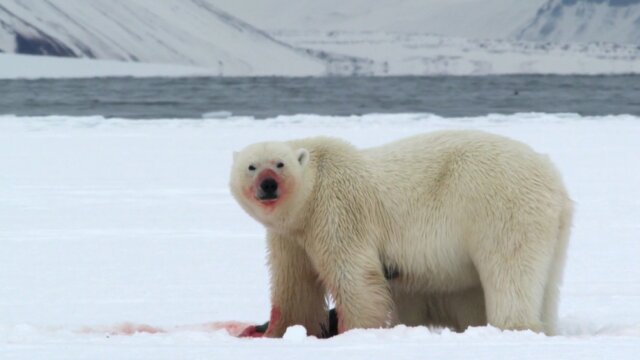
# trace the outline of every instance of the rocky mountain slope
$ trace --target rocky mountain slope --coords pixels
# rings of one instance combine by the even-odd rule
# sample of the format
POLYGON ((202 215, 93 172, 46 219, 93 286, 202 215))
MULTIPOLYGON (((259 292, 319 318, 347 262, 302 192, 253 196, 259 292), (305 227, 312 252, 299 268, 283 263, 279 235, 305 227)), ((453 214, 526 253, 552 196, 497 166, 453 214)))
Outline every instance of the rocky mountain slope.
POLYGON ((516 37, 523 40, 560 42, 564 43, 571 42, 606 42, 640 44, 640 0, 550 0, 538 10, 536 16, 517 33, 516 37))

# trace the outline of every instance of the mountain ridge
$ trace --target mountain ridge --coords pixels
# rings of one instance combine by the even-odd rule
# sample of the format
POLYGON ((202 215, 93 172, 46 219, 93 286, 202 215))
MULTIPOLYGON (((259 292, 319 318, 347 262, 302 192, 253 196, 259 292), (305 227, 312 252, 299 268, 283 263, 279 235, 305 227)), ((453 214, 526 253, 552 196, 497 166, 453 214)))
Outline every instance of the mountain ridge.
POLYGON ((640 44, 640 0, 550 0, 541 7, 532 21, 522 27, 515 36, 520 40, 560 42, 564 43, 573 42, 602 42, 640 44))
POLYGON ((210 69, 213 76, 263 76, 398 75, 528 73, 605 73, 636 72, 640 49, 640 0, 531 0, 523 3, 513 0, 379 0, 374 3, 369 0, 270 0, 231 2, 223 0, 3 0, 0 6, 0 52, 89 58, 147 63, 173 64, 210 69))
POLYGON ((264 75, 295 74, 325 74, 327 67, 326 61, 300 49, 296 49, 275 39, 268 34, 204 1, 198 0, 156 2, 148 0, 113 1, 95 0, 90 2, 75 0, 45 0, 38 3, 18 0, 4 0, 0 7, 0 48, 3 52, 108 59, 115 60, 166 63, 215 67, 221 75, 247 74, 264 75))

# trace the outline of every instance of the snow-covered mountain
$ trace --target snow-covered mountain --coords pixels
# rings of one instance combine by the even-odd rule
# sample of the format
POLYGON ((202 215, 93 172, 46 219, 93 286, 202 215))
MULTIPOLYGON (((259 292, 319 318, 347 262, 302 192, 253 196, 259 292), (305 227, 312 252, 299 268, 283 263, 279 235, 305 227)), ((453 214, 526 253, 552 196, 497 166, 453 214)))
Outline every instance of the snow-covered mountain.
POLYGON ((640 43, 640 0, 379 0, 375 1, 365 0, 270 0, 248 1, 208 0, 266 31, 316 31, 406 33, 427 33, 474 39, 503 39, 541 41, 554 41, 566 43, 604 41, 622 43, 640 43))
POLYGON ((270 35, 227 13, 204 0, 3 0, 0 3, 0 50, 4 52, 57 55, 145 62, 168 63, 214 67, 220 75, 321 75, 327 72, 327 60, 273 39, 270 35))
POLYGON ((266 31, 326 31, 355 32, 414 33, 429 33, 450 36, 472 38, 505 38, 511 36, 526 23, 534 18, 537 10, 548 0, 369 0, 246 0, 240 1, 218 0, 209 0, 216 5, 266 31))
POLYGON ((210 73, 227 76, 276 75, 295 76, 352 75, 508 74, 517 73, 612 73, 639 72, 640 45, 640 0, 258 0, 0 0, 0 52, 67 56, 151 63, 167 63, 209 68, 210 73))
POLYGON ((395 76, 422 75, 479 75, 512 74, 609 74, 640 73, 640 48, 636 45, 603 43, 577 44, 561 44, 511 40, 507 39, 476 39, 417 33, 351 32, 291 32, 284 31, 273 33, 277 38, 299 47, 343 54, 357 58, 368 58, 372 63, 368 68, 361 71, 361 75, 390 75, 395 76))
POLYGON ((537 41, 570 42, 591 42, 602 41, 607 42, 640 44, 640 0, 550 0, 541 7, 532 21, 524 26, 517 34, 518 39, 537 41))

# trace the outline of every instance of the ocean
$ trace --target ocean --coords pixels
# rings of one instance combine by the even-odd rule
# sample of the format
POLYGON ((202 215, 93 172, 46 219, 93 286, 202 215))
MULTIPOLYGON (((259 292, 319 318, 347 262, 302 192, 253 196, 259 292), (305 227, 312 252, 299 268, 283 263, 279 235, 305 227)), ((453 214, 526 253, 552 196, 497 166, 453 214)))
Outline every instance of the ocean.
POLYGON ((156 118, 225 118, 234 116, 246 116, 262 119, 281 115, 310 114, 343 116, 379 113, 429 113, 447 117, 459 117, 536 112, 541 113, 574 113, 585 116, 620 114, 640 115, 640 75, 590 76, 517 75, 511 76, 357 77, 295 78, 276 77, 206 78, 111 78, 32 80, 0 80, 0 114, 11 114, 23 116, 61 115, 76 116, 99 115, 109 118, 151 119, 156 118))

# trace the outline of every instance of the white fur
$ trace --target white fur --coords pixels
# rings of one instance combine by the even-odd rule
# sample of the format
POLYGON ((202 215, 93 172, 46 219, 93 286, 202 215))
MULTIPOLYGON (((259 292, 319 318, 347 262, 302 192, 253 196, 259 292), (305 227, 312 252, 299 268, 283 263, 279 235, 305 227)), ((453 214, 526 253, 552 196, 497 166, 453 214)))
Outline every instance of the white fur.
POLYGON ((333 296, 339 313, 340 329, 383 327, 399 323, 410 325, 441 325, 463 330, 468 326, 488 323, 503 329, 529 329, 553 334, 557 307, 557 290, 561 277, 571 221, 571 203, 558 173, 547 157, 537 154, 526 145, 503 137, 476 131, 444 131, 412 137, 372 149, 358 150, 344 141, 321 137, 288 142, 270 142, 251 145, 235 156, 230 185, 234 196, 247 212, 267 228, 272 287, 272 304, 281 310, 281 318, 270 326, 269 336, 281 336, 290 324, 304 324, 310 334, 318 335, 326 320, 325 294, 333 296), (267 209, 247 190, 254 186, 261 170, 273 171, 289 194, 272 208, 267 209), (384 267, 397 270, 400 277, 390 280, 384 278, 384 267), (252 173, 246 170, 251 163, 260 168, 252 173), (285 164, 282 169, 273 166, 278 162, 285 164))

